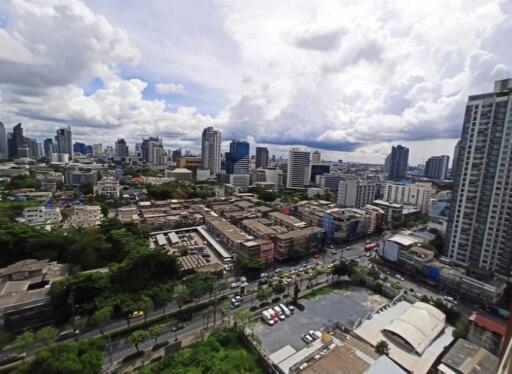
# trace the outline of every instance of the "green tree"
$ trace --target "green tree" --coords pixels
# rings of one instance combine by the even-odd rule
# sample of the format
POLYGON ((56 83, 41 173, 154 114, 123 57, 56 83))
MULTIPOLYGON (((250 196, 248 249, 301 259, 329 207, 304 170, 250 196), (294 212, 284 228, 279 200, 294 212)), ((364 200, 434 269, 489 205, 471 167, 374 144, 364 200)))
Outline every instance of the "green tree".
POLYGON ((297 303, 299 296, 300 292, 300 288, 297 282, 294 283, 293 297, 293 301, 296 303, 297 303))
POLYGON ((257 299, 262 303, 266 301, 271 297, 272 293, 271 289, 270 289, 266 287, 258 287, 257 292, 257 299))
POLYGON ((272 287, 273 293, 279 296, 279 295, 283 294, 286 290, 286 289, 285 285, 281 282, 276 282, 272 287))
POLYGON ((354 270, 353 266, 342 260, 340 260, 335 266, 332 271, 332 273, 338 277, 343 276, 347 276, 351 277, 353 275, 354 271, 354 270))
POLYGON ((468 321, 464 318, 463 317, 458 319, 455 325, 455 329, 453 331, 453 337, 457 339, 460 338, 466 338, 469 332, 469 325, 468 321))
POLYGON ((113 308, 111 306, 107 306, 95 311, 90 320, 93 324, 99 327, 102 336, 104 336, 104 328, 105 324, 109 321, 111 317, 113 312, 113 308))
POLYGON ((129 344, 130 344, 136 348, 137 352, 141 351, 140 350, 139 345, 145 341, 148 337, 148 336, 146 332, 141 330, 136 330, 129 336, 128 340, 129 344))
POLYGON ((154 325, 148 329, 148 337, 152 339, 154 339, 154 344, 158 343, 157 342, 158 337, 162 334, 162 330, 163 330, 161 325, 154 325))
POLYGON ((251 312, 246 308, 241 308, 236 310, 234 314, 235 328, 241 332, 245 331, 245 329, 252 316, 251 312))
POLYGON ((427 303, 431 303, 431 299, 430 297, 426 295, 422 295, 420 299, 421 301, 422 302, 427 303))
POLYGON ((256 273, 260 272, 265 269, 266 265, 266 264, 263 260, 259 259, 249 259, 251 260, 244 261, 240 261, 238 265, 243 272, 248 273, 256 273))
POLYGON ((27 330, 21 334, 16 337, 15 341, 13 346, 15 351, 18 353, 24 353, 30 349, 32 347, 35 342, 35 337, 34 333, 30 330, 27 330))
POLYGON ((154 294, 152 295, 152 299, 155 305, 162 308, 162 314, 165 314, 168 302, 169 303, 174 299, 174 290, 172 284, 165 284, 155 288, 154 294))
POLYGON ((52 343, 56 340, 57 336, 58 333, 56 328, 51 326, 47 326, 40 329, 35 333, 35 337, 36 341, 41 342, 46 345, 48 345, 52 343))
POLYGON ((140 301, 139 306, 140 304, 140 311, 141 309, 144 313, 144 319, 147 324, 147 320, 149 312, 154 308, 154 304, 150 297, 146 297, 148 296, 143 296, 140 301))
POLYGON ((380 340, 376 345, 375 350, 377 354, 382 355, 386 355, 389 353, 390 349, 388 342, 384 340, 380 340))
POLYGON ((35 358, 29 362, 16 369, 15 374, 96 374, 100 372, 103 365, 103 354, 105 345, 103 339, 89 339, 71 343, 63 343, 53 344, 37 351, 35 358))
POLYGON ((180 284, 175 287, 174 292, 174 298, 180 310, 183 305, 190 296, 189 290, 183 285, 180 284))

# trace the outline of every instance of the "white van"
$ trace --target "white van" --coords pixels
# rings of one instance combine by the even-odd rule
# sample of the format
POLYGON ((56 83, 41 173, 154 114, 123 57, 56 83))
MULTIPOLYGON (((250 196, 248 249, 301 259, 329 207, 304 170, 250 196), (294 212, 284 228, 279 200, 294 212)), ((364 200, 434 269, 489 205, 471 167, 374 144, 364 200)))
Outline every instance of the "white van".
POLYGON ((291 314, 290 310, 283 304, 279 304, 280 309, 281 309, 286 316, 287 317, 289 317, 291 314))
POLYGON ((268 325, 273 326, 274 324, 274 322, 271 316, 268 311, 263 311, 262 314, 262 318, 268 325))
POLYGON ((284 313, 280 308, 279 306, 274 306, 273 308, 275 312, 280 320, 284 320, 286 317, 284 313))

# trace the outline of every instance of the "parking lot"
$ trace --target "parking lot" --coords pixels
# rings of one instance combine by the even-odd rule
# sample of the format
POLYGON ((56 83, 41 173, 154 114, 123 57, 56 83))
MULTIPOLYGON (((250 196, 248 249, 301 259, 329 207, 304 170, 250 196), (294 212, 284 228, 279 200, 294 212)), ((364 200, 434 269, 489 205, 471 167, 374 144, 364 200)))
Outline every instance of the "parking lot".
POLYGON ((284 346, 290 345, 297 350, 303 348, 306 344, 301 340, 301 336, 311 330, 321 330, 325 327, 330 326, 337 322, 351 328, 357 319, 365 316, 370 312, 374 311, 387 302, 387 299, 375 294, 368 290, 363 288, 351 287, 351 288, 326 295, 314 300, 301 300, 301 303, 305 305, 306 309, 302 312, 296 309, 294 314, 283 321, 279 321, 275 326, 269 326, 264 322, 260 322, 254 327, 254 331, 260 340, 265 351, 270 354, 278 350, 284 346))

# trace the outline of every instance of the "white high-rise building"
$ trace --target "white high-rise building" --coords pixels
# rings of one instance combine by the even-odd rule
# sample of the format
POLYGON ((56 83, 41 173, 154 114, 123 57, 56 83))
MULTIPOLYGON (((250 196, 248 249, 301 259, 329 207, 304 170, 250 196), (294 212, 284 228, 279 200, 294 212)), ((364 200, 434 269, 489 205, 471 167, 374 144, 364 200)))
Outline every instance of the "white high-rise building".
POLYGON ((381 182, 377 180, 354 178, 345 178, 339 182, 337 200, 337 204, 343 207, 351 207, 360 208, 372 203, 376 198, 377 193, 380 186, 381 182))
POLYGON ((219 173, 221 169, 221 131, 216 130, 212 127, 208 127, 203 130, 202 137, 201 149, 202 165, 202 169, 206 169, 210 170, 210 175, 215 175, 219 173))
POLYGON ((309 184, 310 179, 311 175, 311 155, 309 151, 298 149, 300 148, 291 148, 288 153, 287 180, 287 188, 298 189, 302 189, 309 184))
POLYGON ((445 255, 459 265, 465 266, 471 275, 483 278, 491 277, 495 274, 511 280, 512 274, 512 78, 495 82, 493 92, 469 96, 464 117, 463 126, 454 179, 453 203, 448 222, 445 255))
POLYGON ((384 191, 384 200, 390 202, 399 204, 410 205, 420 208, 424 215, 428 212, 430 205, 430 201, 434 194, 434 190, 432 184, 428 182, 418 182, 410 184, 404 183, 395 183, 389 182, 385 184, 384 191))
POLYGON ((97 144, 93 144, 92 146, 93 150, 93 156, 96 157, 100 157, 102 155, 103 151, 103 147, 101 143, 97 144))

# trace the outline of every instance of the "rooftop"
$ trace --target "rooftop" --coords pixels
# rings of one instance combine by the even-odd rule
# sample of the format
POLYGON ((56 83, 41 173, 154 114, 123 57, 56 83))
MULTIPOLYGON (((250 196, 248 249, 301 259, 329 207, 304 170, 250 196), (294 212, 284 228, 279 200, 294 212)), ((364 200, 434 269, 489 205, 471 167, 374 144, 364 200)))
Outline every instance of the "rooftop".
POLYGON ((278 212, 273 212, 269 214, 269 216, 273 217, 290 225, 294 226, 298 228, 303 227, 307 224, 306 223, 292 216, 289 216, 285 214, 278 212))
POLYGON ((501 336, 505 336, 506 332, 506 325, 497 321, 487 318, 476 312, 472 312, 474 313, 468 318, 478 326, 482 328, 490 331, 501 336))
POLYGON ((298 230, 296 230, 276 235, 277 238, 282 240, 298 238, 305 236, 307 236, 317 234, 323 232, 323 228, 313 227, 309 227, 298 230))
POLYGON ((499 359, 488 351, 475 344, 471 343, 464 339, 459 339, 455 344, 442 359, 441 363, 438 367, 438 372, 449 374, 455 373, 468 374, 483 374, 496 372, 498 365, 499 359))
POLYGON ((274 234, 277 232, 275 230, 268 226, 262 223, 260 220, 256 219, 247 219, 242 221, 242 224, 255 231, 260 235, 269 235, 274 234))
POLYGON ((402 367, 416 374, 426 374, 437 358, 453 340, 453 327, 446 326, 443 314, 435 308, 425 303, 419 303, 411 304, 405 301, 400 301, 387 309, 374 313, 371 319, 364 320, 354 333, 373 346, 380 340, 386 340, 390 347, 389 357, 402 367))
POLYGON ((387 239, 387 240, 395 242, 399 244, 407 247, 418 243, 418 239, 410 236, 402 235, 398 234, 391 237, 387 239))
POLYGON ((4 276, 10 275, 21 272, 32 272, 45 269, 49 264, 49 260, 44 260, 28 259, 26 260, 19 261, 8 266, 0 270, 0 274, 4 276))

